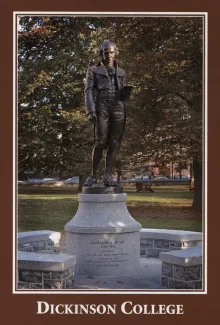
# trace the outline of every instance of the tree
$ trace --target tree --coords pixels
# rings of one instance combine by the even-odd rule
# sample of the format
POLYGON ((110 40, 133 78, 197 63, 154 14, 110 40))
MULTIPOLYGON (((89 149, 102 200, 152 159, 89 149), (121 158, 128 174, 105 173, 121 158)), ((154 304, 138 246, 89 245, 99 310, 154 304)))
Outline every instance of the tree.
MULTIPOLYGON (((130 163, 136 164, 141 162, 152 161, 159 165, 171 162, 184 162, 193 160, 195 187, 193 207, 202 210, 202 145, 203 139, 202 132, 203 128, 202 123, 203 107, 202 98, 203 76, 203 19, 199 17, 126 17, 106 19, 107 34, 109 38, 115 39, 120 49, 120 60, 135 88, 127 113, 127 131, 124 143, 130 163)), ((100 39, 106 34, 106 30, 97 32, 100 39)))
POLYGON ((88 38, 84 41, 83 29, 88 35, 90 31, 86 21, 80 19, 57 17, 22 17, 20 21, 21 29, 19 33, 18 62, 19 71, 18 76, 18 155, 18 169, 20 174, 29 169, 41 171, 46 175, 59 174, 63 175, 80 174, 84 170, 88 170, 90 159, 88 151, 93 141, 93 134, 92 127, 88 124, 84 112, 83 101, 83 81, 88 57, 83 54, 88 42, 88 38))
POLYGON ((93 135, 92 128, 86 121, 83 103, 83 80, 89 61, 98 61, 98 49, 104 38, 116 41, 120 51, 119 62, 126 71, 128 79, 135 89, 127 106, 127 127, 117 166, 120 174, 124 168, 151 161, 159 166, 172 162, 193 161, 195 188, 193 206, 201 210, 202 176, 202 122, 203 40, 203 20, 199 17, 79 17, 21 17, 21 31, 19 39, 19 162, 21 171, 32 165, 35 168, 47 167, 48 172, 83 171, 89 168, 92 139, 93 135))

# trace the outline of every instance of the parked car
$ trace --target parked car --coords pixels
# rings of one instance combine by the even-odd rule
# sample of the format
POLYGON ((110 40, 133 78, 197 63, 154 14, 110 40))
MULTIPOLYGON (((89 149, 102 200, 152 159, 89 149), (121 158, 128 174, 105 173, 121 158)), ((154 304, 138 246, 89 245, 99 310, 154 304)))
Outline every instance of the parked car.
POLYGON ((22 181, 18 180, 17 182, 18 186, 20 184, 24 184, 24 181, 22 181))
POLYGON ((128 181, 132 181, 130 182, 135 181, 138 179, 132 178, 128 179, 126 180, 128 181))
POLYGON ((135 180, 143 180, 143 176, 135 176, 135 180))
POLYGON ((30 185, 38 184, 42 184, 42 179, 40 178, 32 178, 28 179, 25 183, 25 184, 30 185))
POLYGON ((69 178, 63 181, 64 184, 74 184, 75 182, 75 184, 78 183, 79 183, 79 177, 73 177, 69 178))
POLYGON ((43 178, 42 180, 42 184, 53 184, 57 182, 56 179, 50 178, 43 178))
POLYGON ((159 180, 157 181, 163 180, 161 181, 166 180, 171 180, 169 178, 160 176, 159 177, 155 177, 154 180, 159 180))

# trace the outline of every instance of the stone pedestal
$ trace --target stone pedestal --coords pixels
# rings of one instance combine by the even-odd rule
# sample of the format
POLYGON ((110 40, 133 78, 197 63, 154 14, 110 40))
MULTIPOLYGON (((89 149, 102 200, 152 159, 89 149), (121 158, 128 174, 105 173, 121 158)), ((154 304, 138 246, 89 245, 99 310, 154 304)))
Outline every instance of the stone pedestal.
POLYGON ((127 194, 123 193, 117 194, 78 194, 79 206, 78 211, 71 221, 65 225, 66 237, 66 244, 67 254, 76 255, 76 259, 75 274, 82 276, 101 276, 105 277, 116 276, 126 276, 135 277, 139 276, 140 262, 140 233, 141 225, 132 218, 127 209, 126 202, 127 194))

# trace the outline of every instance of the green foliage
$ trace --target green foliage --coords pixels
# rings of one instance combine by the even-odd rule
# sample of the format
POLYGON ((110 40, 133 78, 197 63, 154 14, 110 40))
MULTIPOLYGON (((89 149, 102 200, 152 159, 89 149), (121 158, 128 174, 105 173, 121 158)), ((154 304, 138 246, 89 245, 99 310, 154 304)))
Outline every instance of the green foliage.
POLYGON ((18 150, 19 172, 29 169, 40 170, 47 174, 78 174, 89 171, 90 165, 91 146, 93 139, 93 128, 86 120, 84 109, 83 81, 89 61, 98 60, 98 49, 104 38, 115 41, 119 49, 119 64, 127 72, 128 82, 135 88, 127 107, 127 127, 118 162, 118 169, 128 168, 151 160, 159 165, 173 161, 186 161, 196 157, 201 161, 202 153, 202 80, 203 58, 203 20, 198 17, 72 17, 21 17, 20 22, 21 28, 18 39, 18 116, 19 120, 18 131, 18 150))
POLYGON ((80 174, 82 169, 86 171, 89 167, 91 147, 93 140, 93 130, 87 121, 84 113, 83 84, 88 59, 84 52, 88 39, 84 40, 83 29, 89 34, 89 28, 86 22, 82 18, 77 19, 65 17, 23 17, 20 21, 22 31, 19 34, 18 61, 19 65, 18 96, 19 103, 18 110, 19 123, 18 128, 19 139, 18 144, 19 173, 28 170, 42 171, 44 175, 63 175, 80 174))
POLYGON ((121 28, 117 30, 121 37, 117 36, 124 42, 125 68, 129 73, 129 78, 135 88, 128 110, 128 126, 126 136, 129 152, 135 163, 147 161, 151 161, 160 165, 174 161, 185 161, 196 155, 201 159, 202 139, 202 105, 198 100, 202 95, 202 37, 203 31, 202 18, 157 18, 142 18, 130 19, 129 24, 123 23, 121 28))

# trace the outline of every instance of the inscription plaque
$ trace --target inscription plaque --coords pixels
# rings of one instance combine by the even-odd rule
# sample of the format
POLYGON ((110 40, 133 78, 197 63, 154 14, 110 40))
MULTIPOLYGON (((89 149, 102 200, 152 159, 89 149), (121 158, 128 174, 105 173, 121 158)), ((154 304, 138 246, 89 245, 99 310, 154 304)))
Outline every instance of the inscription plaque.
POLYGON ((94 249, 98 252, 96 253, 87 253, 86 256, 86 261, 89 265, 89 263, 93 263, 97 264, 98 267, 118 267, 120 263, 124 263, 129 261, 128 254, 129 253, 122 252, 122 246, 124 243, 123 239, 118 241, 99 241, 91 242, 91 245, 94 245, 94 249))
POLYGON ((77 234, 74 238, 74 245, 76 249, 76 254, 78 263, 76 264, 75 273, 87 276, 93 275, 102 276, 112 276, 133 274, 137 274, 137 269, 139 269, 140 261, 140 246, 136 244, 140 242, 140 235, 138 231, 134 233, 110 234, 77 234))

